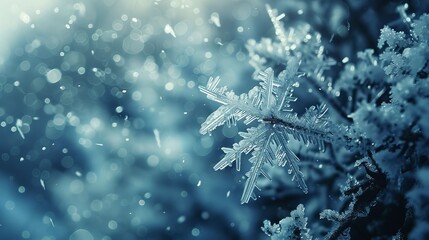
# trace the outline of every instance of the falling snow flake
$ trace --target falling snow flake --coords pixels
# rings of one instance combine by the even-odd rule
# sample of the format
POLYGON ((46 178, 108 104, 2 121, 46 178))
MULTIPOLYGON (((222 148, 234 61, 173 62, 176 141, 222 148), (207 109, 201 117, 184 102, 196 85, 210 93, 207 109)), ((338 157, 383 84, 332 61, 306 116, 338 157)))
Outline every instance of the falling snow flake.
POLYGON ((16 122, 16 127, 19 133, 23 140, 24 138, 25 140, 25 137, 23 132, 21 128, 22 128, 23 124, 22 120, 21 119, 17 119, 16 122))
POLYGON ((173 36, 175 39, 176 37, 176 35, 173 28, 170 26, 172 25, 166 24, 164 28, 164 32, 167 34, 169 34, 173 36))
POLYGON ((213 12, 210 17, 210 20, 215 26, 220 27, 221 27, 221 25, 219 15, 217 12, 213 12))
POLYGON ((45 184, 43 179, 40 179, 40 183, 43 189, 46 190, 45 188, 45 184))
POLYGON ((160 149, 161 147, 161 143, 159 130, 158 129, 154 129, 153 131, 157 145, 160 149))

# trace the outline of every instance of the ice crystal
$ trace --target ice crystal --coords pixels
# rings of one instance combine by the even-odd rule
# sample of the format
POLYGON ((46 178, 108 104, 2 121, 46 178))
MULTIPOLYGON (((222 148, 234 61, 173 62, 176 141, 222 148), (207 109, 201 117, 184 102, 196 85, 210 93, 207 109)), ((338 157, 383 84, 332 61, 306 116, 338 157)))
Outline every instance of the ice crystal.
POLYGON ((298 99, 293 96, 293 84, 299 76, 298 71, 300 63, 299 58, 291 57, 286 68, 276 78, 273 69, 268 68, 256 77, 260 84, 246 93, 237 96, 233 91, 228 91, 227 87, 218 87, 220 77, 210 78, 206 87, 200 87, 201 92, 205 93, 209 99, 224 104, 210 115, 202 125, 200 131, 203 135, 224 124, 235 125, 237 121, 244 119, 246 125, 258 120, 258 126, 249 128, 246 133, 241 131, 240 135, 243 139, 239 142, 234 144, 232 148, 221 148, 226 155, 214 166, 214 170, 221 170, 235 163, 238 172, 241 168, 241 160, 242 154, 253 154, 249 159, 252 165, 251 169, 246 173, 247 179, 241 201, 243 203, 247 203, 251 197, 255 199, 254 189, 258 188, 257 182, 260 175, 270 179, 264 168, 268 166, 278 166, 283 167, 287 166, 292 175, 292 180, 296 181, 298 186, 306 194, 308 190, 303 174, 298 167, 299 159, 288 147, 289 134, 305 143, 314 143, 323 151, 325 147, 324 141, 330 141, 329 122, 325 115, 327 111, 326 105, 314 106, 310 107, 302 117, 298 117, 290 105, 298 99))

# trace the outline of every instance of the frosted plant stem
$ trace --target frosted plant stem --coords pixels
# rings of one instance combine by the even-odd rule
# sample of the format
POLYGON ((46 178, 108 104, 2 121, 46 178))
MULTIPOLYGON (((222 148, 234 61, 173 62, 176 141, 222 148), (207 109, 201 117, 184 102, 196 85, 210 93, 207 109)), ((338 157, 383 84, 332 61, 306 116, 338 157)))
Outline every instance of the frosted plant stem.
POLYGON ((343 219, 341 219, 331 232, 326 236, 326 239, 338 239, 344 231, 353 226, 353 225, 359 218, 363 218, 368 216, 372 208, 377 204, 377 200, 378 196, 386 186, 388 182, 386 174, 382 172, 378 165, 376 163, 372 156, 372 152, 368 150, 367 152, 369 161, 374 167, 372 170, 368 162, 364 162, 363 165, 364 166, 368 176, 367 180, 363 182, 354 188, 344 193, 347 195, 353 194, 357 194, 353 205, 351 204, 349 209, 343 219), (369 210, 365 216, 362 216, 362 210, 367 207, 369 207, 369 210), (362 191, 362 193, 358 193, 358 191, 362 191))
POLYGON ((305 131, 310 134, 313 135, 318 136, 318 138, 324 139, 329 141, 331 138, 332 133, 328 132, 324 132, 315 130, 309 129, 303 126, 289 122, 285 121, 282 119, 272 117, 270 118, 263 118, 262 120, 265 122, 272 123, 270 124, 276 125, 280 125, 287 128, 299 131, 305 131))
POLYGON ((367 217, 369 213, 362 217, 362 209, 366 207, 370 208, 369 212, 376 204, 376 200, 381 191, 385 188, 387 182, 381 182, 376 179, 370 179, 365 185, 362 189, 363 190, 362 194, 358 195, 356 198, 355 204, 351 207, 350 211, 346 215, 333 229, 324 239, 331 240, 338 239, 344 231, 353 226, 356 221, 361 218, 367 217))

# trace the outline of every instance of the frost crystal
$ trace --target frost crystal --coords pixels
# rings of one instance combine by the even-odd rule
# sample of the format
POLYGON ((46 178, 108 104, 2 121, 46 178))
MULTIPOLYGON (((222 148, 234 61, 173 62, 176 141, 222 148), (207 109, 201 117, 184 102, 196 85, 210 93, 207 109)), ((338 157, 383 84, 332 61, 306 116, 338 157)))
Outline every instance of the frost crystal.
POLYGON ((249 128, 246 132, 239 133, 243 139, 239 142, 234 144, 232 148, 221 148, 226 155, 214 166, 214 170, 221 170, 235 163, 238 172, 241 168, 241 154, 252 154, 249 160, 252 165, 251 169, 246 173, 247 179, 241 201, 246 204, 251 198, 255 199, 254 188, 258 189, 257 182, 260 175, 270 180, 265 168, 271 166, 287 167, 292 175, 292 180, 297 182, 298 186, 305 193, 309 192, 303 174, 298 167, 299 159, 289 148, 288 143, 289 135, 306 143, 316 144, 320 150, 324 151, 324 141, 330 140, 328 128, 329 123, 325 116, 327 109, 325 105, 310 107, 302 117, 298 117, 294 112, 290 104, 298 99, 293 96, 293 84, 299 76, 298 71, 300 63, 299 58, 291 57, 285 70, 276 77, 272 68, 268 68, 256 77, 260 84, 252 89, 246 94, 237 95, 225 87, 218 87, 220 77, 210 78, 206 87, 200 87, 201 92, 205 93, 209 99, 222 104, 218 109, 211 114, 201 126, 200 133, 205 134, 224 124, 235 125, 237 121, 244 119, 246 125, 258 120, 258 126, 249 128))

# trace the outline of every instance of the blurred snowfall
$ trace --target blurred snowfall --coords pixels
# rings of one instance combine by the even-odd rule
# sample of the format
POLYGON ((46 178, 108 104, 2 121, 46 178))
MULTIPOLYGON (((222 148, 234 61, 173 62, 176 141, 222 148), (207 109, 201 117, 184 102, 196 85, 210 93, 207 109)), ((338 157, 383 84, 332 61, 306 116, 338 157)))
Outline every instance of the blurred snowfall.
MULTIPOLYGON (((262 238, 263 234, 259 227, 264 219, 277 214, 279 207, 269 208, 261 202, 242 206, 239 200, 242 189, 242 173, 231 171, 216 173, 211 168, 221 156, 220 147, 230 145, 236 141, 237 127, 226 127, 210 136, 201 136, 198 131, 202 121, 218 105, 209 102, 198 91, 198 85, 205 84, 210 76, 221 75, 224 83, 238 91, 253 86, 245 45, 249 38, 273 37, 273 31, 265 10, 265 1, 223 0, 129 0, 125 1, 111 0, 63 0, 1 0, 0 8, 0 239, 57 239, 82 240, 103 239, 251 239, 262 238)), ((325 4, 318 1, 272 1, 273 7, 288 11, 286 15, 290 25, 300 21, 307 21, 319 31, 327 41, 333 40, 338 51, 331 51, 336 58, 353 57, 352 53, 375 44, 366 39, 376 39, 383 23, 370 8, 361 19, 370 19, 372 25, 362 28, 370 37, 356 40, 357 44, 349 44, 355 37, 348 28, 350 24, 350 8, 360 8, 358 3, 347 6, 340 1, 333 1, 325 4)), ((386 11, 394 9, 395 5, 384 4, 386 11)), ((287 208, 296 203, 292 202, 279 204, 287 208)))
MULTIPOLYGON (((251 225, 259 225, 250 208, 240 207, 238 199, 240 190, 236 183, 239 179, 225 181, 222 174, 213 174, 212 166, 219 153, 210 156, 214 143, 213 137, 198 135, 199 124, 210 111, 197 88, 221 67, 232 80, 229 84, 235 84, 247 66, 243 45, 249 37, 241 23, 252 24, 248 20, 260 14, 251 2, 240 2, 234 11, 225 11, 228 2, 192 1, 22 1, 2 1, 0 9, 0 134, 1 138, 0 181, 0 239, 188 239, 194 237, 205 239, 238 238, 258 233, 260 229, 251 229, 251 225)), ((224 134, 230 138, 237 132, 237 128, 225 129, 224 134)))

